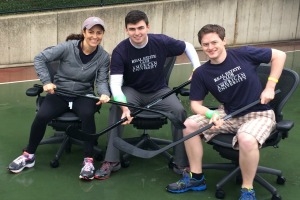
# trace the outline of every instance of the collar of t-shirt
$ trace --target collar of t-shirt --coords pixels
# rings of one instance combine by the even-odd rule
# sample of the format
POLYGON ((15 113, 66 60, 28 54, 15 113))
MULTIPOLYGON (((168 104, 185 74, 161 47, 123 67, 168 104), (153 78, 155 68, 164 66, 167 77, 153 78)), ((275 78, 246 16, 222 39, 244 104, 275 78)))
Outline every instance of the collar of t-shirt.
POLYGON ((129 40, 132 46, 138 49, 144 48, 147 44, 148 42, 148 36, 147 36, 145 44, 139 45, 134 44, 129 37, 129 40))
POLYGON ((80 58, 83 64, 85 64, 92 60, 93 56, 94 57, 98 50, 98 45, 96 49, 96 50, 91 53, 92 54, 87 55, 83 53, 81 46, 82 41, 78 43, 79 53, 80 58))

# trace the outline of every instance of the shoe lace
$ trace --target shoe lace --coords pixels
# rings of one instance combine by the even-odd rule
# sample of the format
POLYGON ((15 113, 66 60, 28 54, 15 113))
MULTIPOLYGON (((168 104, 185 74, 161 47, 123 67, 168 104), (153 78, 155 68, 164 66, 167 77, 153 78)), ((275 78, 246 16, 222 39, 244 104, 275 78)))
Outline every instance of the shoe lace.
POLYGON ((191 178, 189 174, 190 173, 188 173, 184 171, 183 174, 183 178, 176 182, 178 184, 176 185, 183 186, 187 186, 189 183, 191 178))
POLYGON ((84 162, 83 170, 85 171, 89 171, 94 170, 93 162, 90 160, 88 160, 84 162))
POLYGON ((14 160, 15 163, 19 165, 20 164, 25 164, 26 163, 26 159, 29 159, 24 155, 22 155, 20 156, 14 160))
POLYGON ((240 199, 245 200, 254 200, 257 198, 254 198, 253 192, 248 191, 244 191, 244 193, 243 191, 240 199))

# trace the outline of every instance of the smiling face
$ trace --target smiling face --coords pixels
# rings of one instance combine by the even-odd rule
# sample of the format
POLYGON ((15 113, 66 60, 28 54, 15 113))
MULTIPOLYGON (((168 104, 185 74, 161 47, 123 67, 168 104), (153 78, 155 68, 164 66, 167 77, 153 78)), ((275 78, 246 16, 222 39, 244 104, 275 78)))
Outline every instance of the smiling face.
POLYGON ((147 36, 149 29, 149 25, 146 25, 146 22, 143 20, 140 21, 134 24, 131 23, 127 24, 126 29, 126 31, 131 41, 134 45, 140 46, 144 45, 147 41, 147 36))
POLYGON ((96 48, 101 42, 104 34, 104 30, 100 25, 96 25, 92 27, 93 28, 83 30, 84 40, 84 45, 87 45, 88 48, 96 48))
POLYGON ((227 54, 225 49, 226 41, 221 39, 218 34, 213 32, 214 33, 208 33, 203 35, 201 40, 201 44, 204 52, 209 58, 210 59, 212 64, 217 64, 222 63, 225 59, 227 54))

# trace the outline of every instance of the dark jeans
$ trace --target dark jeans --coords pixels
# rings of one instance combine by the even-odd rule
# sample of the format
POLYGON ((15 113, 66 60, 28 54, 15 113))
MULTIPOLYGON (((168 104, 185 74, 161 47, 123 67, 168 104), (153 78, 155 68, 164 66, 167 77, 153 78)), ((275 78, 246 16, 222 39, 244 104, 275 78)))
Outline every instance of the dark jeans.
MULTIPOLYGON (((29 142, 26 151, 29 153, 35 153, 38 146, 44 136, 47 125, 51 120, 61 115, 68 110, 69 103, 70 102, 66 100, 69 99, 62 96, 54 94, 47 94, 36 115, 31 127, 30 137, 29 138, 29 142)), ((97 107, 95 100, 83 97, 72 98, 73 106, 72 110, 78 115, 82 122, 82 131, 89 134, 95 134, 96 130, 94 115, 96 111, 97 107)), ((84 157, 91 157, 93 154, 93 146, 95 143, 95 141, 85 142, 84 149, 84 157)))

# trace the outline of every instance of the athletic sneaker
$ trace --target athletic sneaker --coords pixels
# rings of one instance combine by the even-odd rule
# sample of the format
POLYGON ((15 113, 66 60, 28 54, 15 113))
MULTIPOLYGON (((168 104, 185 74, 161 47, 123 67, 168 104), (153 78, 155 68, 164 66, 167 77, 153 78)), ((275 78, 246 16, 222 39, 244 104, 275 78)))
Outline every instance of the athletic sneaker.
POLYGON ((95 169, 93 163, 93 158, 92 158, 86 157, 88 158, 84 158, 83 166, 80 173, 79 178, 82 179, 86 180, 90 180, 94 179, 94 171, 95 169))
POLYGON ((104 180, 109 178, 112 171, 113 172, 117 171, 121 168, 121 164, 118 162, 110 162, 104 161, 100 169, 97 170, 95 174, 95 178, 100 180, 104 180))
POLYGON ((256 192, 252 189, 242 188, 241 191, 241 195, 239 199, 240 200, 256 200, 255 193, 256 192))
POLYGON ((173 193, 182 193, 190 190, 195 191, 203 191, 207 188, 204 176, 203 176, 201 180, 198 180, 194 178, 193 179, 190 171, 189 173, 184 171, 183 174, 183 178, 178 181, 174 183, 169 184, 166 188, 167 191, 173 193))
POLYGON ((18 173, 22 171, 25 168, 32 168, 35 164, 35 156, 34 156, 31 158, 30 158, 28 153, 27 152, 23 152, 23 154, 11 162, 8 167, 8 170, 14 173, 18 173))

